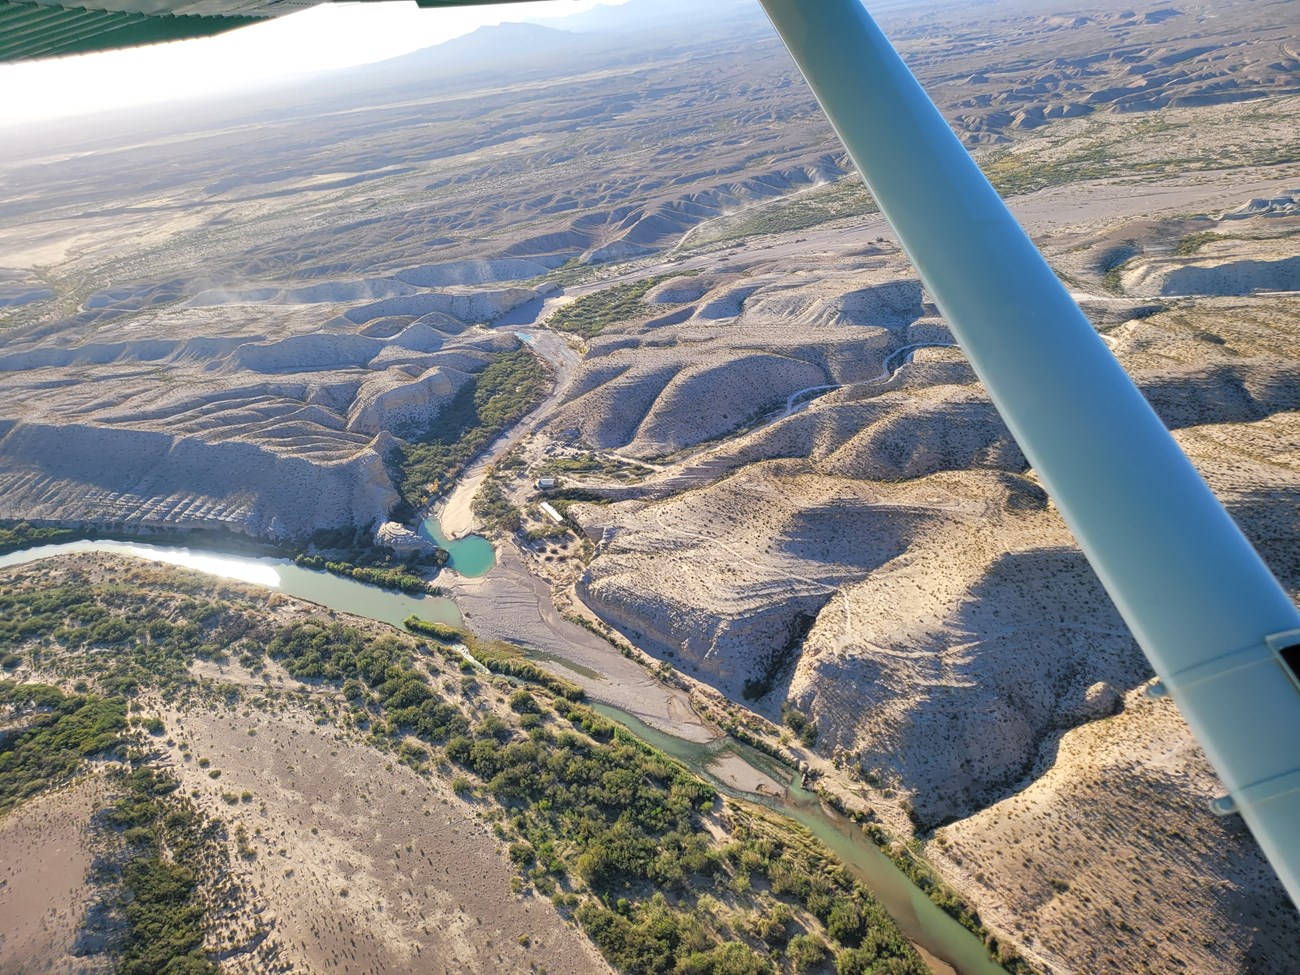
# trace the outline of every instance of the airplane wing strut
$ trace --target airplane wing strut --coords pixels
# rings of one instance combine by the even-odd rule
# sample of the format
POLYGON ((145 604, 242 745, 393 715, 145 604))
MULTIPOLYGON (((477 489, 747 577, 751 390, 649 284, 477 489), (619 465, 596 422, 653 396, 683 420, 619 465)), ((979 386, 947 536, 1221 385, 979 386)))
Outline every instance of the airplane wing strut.
POLYGON ((1300 897, 1300 613, 1049 267, 859 0, 760 0, 997 407, 1184 717, 1229 791, 1216 810, 1240 812, 1297 906, 1300 897))

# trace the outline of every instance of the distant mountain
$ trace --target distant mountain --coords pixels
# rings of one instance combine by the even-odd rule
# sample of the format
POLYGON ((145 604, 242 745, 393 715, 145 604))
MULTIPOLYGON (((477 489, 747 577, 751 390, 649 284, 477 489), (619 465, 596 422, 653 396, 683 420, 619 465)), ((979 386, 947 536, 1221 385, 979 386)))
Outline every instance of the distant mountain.
POLYGON ((538 18, 532 23, 557 26, 567 31, 581 33, 606 33, 640 31, 650 28, 667 28, 688 23, 717 22, 741 19, 747 21, 764 20, 761 8, 754 0, 633 0, 618 6, 603 5, 584 12, 557 18, 538 18))
POLYGON ((758 4, 751 0, 634 0, 619 6, 602 6, 568 17, 484 27, 461 37, 372 65, 333 74, 334 83, 347 76, 350 83, 368 87, 410 82, 424 78, 447 78, 450 85, 480 84, 486 74, 499 75, 502 80, 522 80, 553 73, 558 64, 569 70, 576 65, 592 68, 616 65, 656 48, 673 49, 707 42, 712 37, 733 39, 737 30, 769 29, 758 4))
POLYGON ((484 27, 461 37, 378 63, 332 73, 323 78, 317 89, 334 97, 360 96, 365 91, 420 88, 434 82, 441 91, 478 87, 495 79, 505 82, 553 76, 559 64, 567 68, 577 65, 595 66, 616 63, 629 42, 595 34, 571 32, 537 24, 516 22, 484 27))
POLYGON ((284 88, 267 97, 263 106, 268 119, 326 99, 336 105, 363 105, 381 97, 408 97, 433 88, 443 93, 554 77, 557 72, 603 70, 639 61, 650 52, 709 47, 716 42, 734 43, 738 34, 772 32, 758 4, 753 0, 633 0, 620 6, 601 6, 577 15, 538 22, 513 22, 483 27, 463 36, 378 63, 341 69, 316 76, 309 84, 284 88))
POLYGON ((568 31, 532 23, 505 23, 500 25, 482 27, 466 35, 373 65, 377 69, 425 73, 431 70, 460 70, 468 67, 499 68, 506 65, 513 66, 541 59, 548 59, 556 53, 575 46, 590 46, 590 40, 568 31))

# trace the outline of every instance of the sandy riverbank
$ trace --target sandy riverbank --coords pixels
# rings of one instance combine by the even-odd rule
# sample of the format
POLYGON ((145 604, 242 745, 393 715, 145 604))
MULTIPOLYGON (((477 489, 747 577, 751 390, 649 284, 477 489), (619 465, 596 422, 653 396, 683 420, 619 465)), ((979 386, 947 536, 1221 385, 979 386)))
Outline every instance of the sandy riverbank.
POLYGON ((547 584, 529 574, 513 542, 498 544, 499 565, 487 575, 473 580, 451 575, 443 586, 460 606, 467 625, 482 637, 505 640, 540 650, 551 659, 540 659, 539 664, 582 687, 591 698, 636 716, 653 727, 689 741, 706 742, 718 737, 720 733, 696 714, 685 691, 666 686, 603 639, 563 617, 554 606, 547 584))

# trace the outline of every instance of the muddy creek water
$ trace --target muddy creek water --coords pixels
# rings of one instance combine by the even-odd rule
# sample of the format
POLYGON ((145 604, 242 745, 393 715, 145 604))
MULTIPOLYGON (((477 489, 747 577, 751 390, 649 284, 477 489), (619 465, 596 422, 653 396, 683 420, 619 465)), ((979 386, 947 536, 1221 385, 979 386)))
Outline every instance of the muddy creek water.
MULTIPOLYGON (((1006 975, 1005 970, 990 959, 981 941, 938 907, 885 856, 858 826, 823 806, 815 795, 803 789, 798 774, 760 751, 726 736, 704 744, 678 738, 649 726, 631 714, 598 702, 593 708, 649 744, 678 760, 726 795, 762 805, 803 825, 828 847, 877 898, 937 972, 964 975, 1006 975)), ((298 566, 288 559, 231 555, 198 549, 103 540, 86 540, 30 548, 0 556, 0 568, 18 566, 60 555, 92 553, 123 555, 182 567, 279 591, 333 609, 400 627, 408 615, 459 626, 463 620, 452 599, 387 591, 361 582, 298 566)))

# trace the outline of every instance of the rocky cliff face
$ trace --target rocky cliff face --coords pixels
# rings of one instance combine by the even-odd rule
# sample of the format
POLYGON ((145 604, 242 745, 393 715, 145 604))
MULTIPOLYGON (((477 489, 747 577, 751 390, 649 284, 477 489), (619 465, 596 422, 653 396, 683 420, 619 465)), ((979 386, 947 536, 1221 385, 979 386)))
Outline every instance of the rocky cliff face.
POLYGON ((382 523, 399 498, 384 463, 402 434, 434 425, 443 406, 496 349, 515 340, 457 322, 454 331, 408 326, 388 339, 364 335, 369 319, 356 324, 329 314, 335 306, 299 305, 284 309, 247 300, 217 308, 210 293, 202 308, 179 307, 99 328, 92 342, 81 341, 77 329, 8 334, 0 361, 0 414, 8 418, 0 430, 0 517, 158 528, 219 528, 274 539, 303 538, 322 526, 362 526, 382 523))

